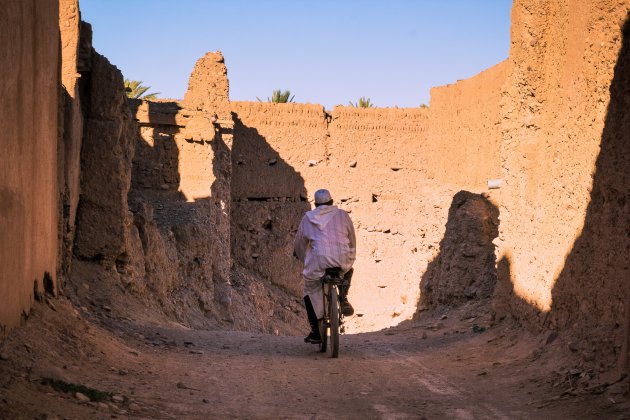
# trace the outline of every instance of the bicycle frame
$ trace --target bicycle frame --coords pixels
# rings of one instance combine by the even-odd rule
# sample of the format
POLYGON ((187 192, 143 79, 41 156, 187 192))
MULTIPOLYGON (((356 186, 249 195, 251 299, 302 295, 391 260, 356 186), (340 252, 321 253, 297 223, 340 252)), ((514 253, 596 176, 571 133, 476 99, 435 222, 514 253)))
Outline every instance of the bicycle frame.
POLYGON ((319 332, 322 338, 322 344, 320 344, 320 352, 326 352, 328 337, 328 330, 330 330, 330 341, 331 357, 335 358, 338 357, 339 341, 339 335, 344 333, 345 329, 343 325, 344 316, 341 310, 340 294, 342 287, 347 285, 347 280, 338 274, 332 275, 327 273, 322 279, 323 284, 324 310, 324 317, 322 321, 322 327, 319 332))

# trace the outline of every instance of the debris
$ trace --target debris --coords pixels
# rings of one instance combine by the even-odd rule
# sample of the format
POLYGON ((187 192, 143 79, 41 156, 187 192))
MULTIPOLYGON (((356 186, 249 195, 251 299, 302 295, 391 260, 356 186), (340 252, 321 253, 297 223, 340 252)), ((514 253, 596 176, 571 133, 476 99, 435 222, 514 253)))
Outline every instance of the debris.
POLYGON ((349 164, 349 165, 351 168, 355 168, 357 165, 357 161, 351 161, 349 164))
POLYGON ((478 325, 477 324, 473 324, 472 329, 473 332, 476 333, 482 333, 486 331, 486 328, 478 325))
POLYGON ((306 163, 308 163, 309 167, 316 166, 318 162, 317 160, 310 160, 306 163))
POLYGON ((558 335, 557 331, 552 331, 548 336, 546 340, 546 343, 547 345, 552 343, 558 336, 558 335))
POLYGON ((126 398, 122 395, 118 394, 111 396, 111 401, 119 404, 124 403, 125 399, 126 398))
POLYGON ((189 387, 182 382, 180 381, 181 382, 177 382, 176 386, 178 387, 176 388, 182 389, 198 391, 200 391, 200 390, 195 388, 189 387))
POLYGON ((46 303, 48 307, 54 311, 57 311, 57 309, 53 302, 49 299, 46 299, 46 303))
POLYGON ((568 348, 573 352, 577 352, 579 349, 579 344, 577 342, 573 341, 568 343, 568 348))
POLYGON ((76 392, 74 395, 76 399, 80 401, 81 402, 89 402, 90 400, 91 399, 84 394, 80 392, 76 392))

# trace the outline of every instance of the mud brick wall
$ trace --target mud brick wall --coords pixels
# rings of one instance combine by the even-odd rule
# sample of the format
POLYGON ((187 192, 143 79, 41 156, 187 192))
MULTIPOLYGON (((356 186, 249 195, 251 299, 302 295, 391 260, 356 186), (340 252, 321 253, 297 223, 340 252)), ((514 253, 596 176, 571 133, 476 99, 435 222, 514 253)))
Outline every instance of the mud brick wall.
POLYGON ((628 71, 628 16, 630 1, 602 1, 585 2, 517 0, 512 9, 512 36, 508 74, 501 103, 503 140, 501 157, 506 183, 500 197, 501 207, 500 250, 507 284, 516 298, 535 310, 533 315, 518 309, 524 306, 513 305, 515 315, 554 328, 575 330, 582 339, 579 351, 589 353, 600 342, 601 363, 611 363, 624 356, 622 348, 627 345, 628 333, 622 326, 628 326, 628 280, 630 276, 628 261, 630 245, 628 199, 629 172, 628 71))
POLYGON ((450 85, 432 88, 430 103, 430 120, 427 152, 427 167, 429 176, 439 182, 454 184, 481 191, 486 188, 488 179, 502 179, 502 173, 499 154, 501 140, 500 124, 501 120, 499 105, 502 87, 506 76, 507 62, 503 62, 475 76, 450 85))
POLYGON ((60 197, 63 211, 61 220, 60 233, 62 240, 60 250, 61 270, 64 275, 70 271, 75 233, 75 222, 80 193, 80 157, 83 134, 83 117, 80 94, 81 72, 85 75, 89 69, 88 62, 91 46, 91 33, 89 25, 81 21, 78 0, 60 0, 59 5, 59 23, 61 31, 61 80, 63 100, 60 115, 63 119, 63 132, 59 155, 60 175, 59 179, 60 197))
POLYGON ((236 102, 232 104, 235 121, 233 158, 232 251, 234 259, 301 297, 301 265, 291 258, 293 238, 301 217, 312 205, 312 194, 319 188, 330 188, 337 205, 349 211, 356 227, 359 245, 355 281, 351 294, 356 310, 364 316, 351 318, 349 328, 373 329, 395 324, 413 314, 418 300, 419 270, 433 252, 427 244, 439 242, 440 226, 423 221, 427 215, 442 211, 446 220, 447 204, 433 205, 439 201, 446 203, 450 198, 448 194, 428 193, 425 168, 428 113, 427 109, 362 109, 338 107, 329 115, 320 105, 236 102), (428 236, 434 239, 428 242, 420 238, 428 236))
POLYGON ((327 150, 327 120, 322 106, 301 104, 281 104, 250 102, 231 102, 234 119, 234 144, 232 156, 232 253, 236 261, 301 298, 301 267, 292 256, 293 237, 303 213, 309 209, 306 196, 317 188, 316 182, 326 168, 327 150))
POLYGON ((18 325, 22 316, 29 313, 34 297, 34 281, 40 292, 44 292, 44 281, 48 283, 48 290, 54 293, 58 260, 58 189, 57 185, 58 167, 58 110, 60 98, 59 81, 60 56, 59 49, 58 2, 53 0, 27 0, 23 1, 1 0, 0 5, 0 109, 4 110, 0 124, 0 338, 4 337, 9 329, 18 325))
POLYGON ((131 101, 132 112, 140 127, 136 137, 136 152, 133 163, 132 187, 129 197, 138 236, 131 260, 141 262, 130 265, 141 267, 127 276, 128 285, 140 295, 151 294, 160 300, 166 312, 191 325, 204 328, 220 320, 230 320, 230 267, 229 230, 232 124, 227 101, 227 78, 222 56, 218 53, 209 53, 197 62, 192 74, 186 101, 131 101), (211 102, 204 99, 205 84, 225 85, 226 91, 213 94, 211 102), (219 120, 219 115, 230 119, 219 120), (189 302, 182 308, 181 301, 189 302))
POLYGON ((330 128, 330 169, 322 180, 331 190, 335 198, 341 202, 340 207, 350 212, 357 234, 357 258, 351 294, 355 308, 365 317, 352 319, 352 327, 360 329, 376 329, 396 324, 410 316, 416 310, 420 272, 431 252, 428 248, 429 241, 419 239, 433 229, 423 218, 427 211, 433 213, 434 207, 427 205, 440 194, 429 199, 425 190, 428 110, 419 108, 411 109, 363 109, 348 107, 334 107, 330 128))

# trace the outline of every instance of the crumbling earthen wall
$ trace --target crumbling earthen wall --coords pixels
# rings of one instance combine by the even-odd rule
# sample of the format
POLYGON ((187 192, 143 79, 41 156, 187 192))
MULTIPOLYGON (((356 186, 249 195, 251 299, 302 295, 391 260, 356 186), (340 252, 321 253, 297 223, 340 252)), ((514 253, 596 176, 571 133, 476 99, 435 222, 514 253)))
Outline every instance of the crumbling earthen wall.
MULTIPOLYGON (((628 191, 628 161, 629 127, 627 114, 628 88, 628 53, 627 24, 630 2, 601 0, 588 2, 519 0, 514 3, 512 14, 512 40, 508 72, 501 104, 503 138, 501 156, 506 184, 500 196, 501 209, 500 254, 507 262, 507 282, 512 283, 514 295, 535 309, 541 322, 553 328, 575 330, 584 338, 579 348, 588 353, 597 345, 599 353, 611 356, 608 363, 621 353, 624 332, 621 326, 628 323, 628 252, 629 248, 628 191)), ((527 318, 525 314, 516 310, 516 316, 527 318)))
POLYGON ((431 89, 429 134, 427 140, 426 165, 429 176, 441 183, 448 183, 483 191, 489 179, 502 179, 502 173, 499 155, 501 142, 500 115, 500 102, 501 90, 507 74, 508 63, 505 61, 468 79, 461 80, 456 83, 431 89))
POLYGON ((301 268, 292 255, 293 236, 303 213, 309 209, 306 199, 308 191, 314 191, 316 180, 322 177, 327 157, 327 120, 322 106, 301 104, 282 104, 247 102, 232 102, 235 123, 234 132, 232 195, 232 251, 236 261, 278 285, 301 297, 301 287, 299 283, 301 268))
POLYGON ((80 167, 81 147, 83 135, 83 116, 80 97, 80 83, 81 73, 89 70, 88 65, 91 46, 91 34, 89 25, 81 21, 78 0, 59 0, 59 20, 61 40, 61 79, 63 100, 60 115, 63 119, 62 124, 62 136, 59 155, 60 175, 59 179, 60 199, 62 206, 62 215, 60 228, 61 245, 60 250, 61 272, 65 274, 69 272, 71 264, 75 231, 76 213, 80 195, 80 167), (83 32, 83 42, 81 43, 81 32, 83 32))
POLYGON ((58 2, 54 0, 27 0, 23 1, 1 0, 0 8, 0 107, 3 111, 0 130, 0 339, 6 334, 7 329, 18 325, 22 316, 30 311, 34 295, 34 281, 41 294, 45 288, 52 293, 56 290, 58 255, 58 188, 57 184, 58 108, 60 99, 59 78, 59 51, 58 2))
POLYGON ((414 314, 418 298, 418 279, 422 268, 433 255, 445 222, 451 193, 430 192, 426 179, 426 128, 428 120, 428 109, 364 109, 338 107, 329 115, 319 105, 236 102, 232 104, 235 118, 233 169, 232 251, 234 258, 295 294, 301 296, 300 276, 301 264, 291 258, 294 235, 302 215, 312 204, 312 194, 319 188, 330 188, 338 205, 349 212, 357 230, 358 254, 351 296, 360 316, 349 320, 349 328, 357 330, 376 329, 395 324, 414 314), (443 219, 444 223, 433 221, 443 219))
POLYGON ((128 209, 127 195, 131 180, 131 163, 134 151, 133 142, 136 126, 130 114, 124 89, 123 77, 120 71, 109 63, 107 59, 91 49, 88 67, 89 71, 84 84, 84 98, 82 98, 82 107, 84 118, 84 133, 81 150, 81 193, 77 210, 74 256, 82 260, 101 261, 109 265, 114 263, 123 264, 128 260, 132 219, 128 209))
POLYGON ((179 102, 149 102, 133 101, 132 111, 140 126, 136 139, 136 153, 133 164, 132 188, 129 197, 134 219, 134 227, 138 229, 140 239, 133 254, 139 262, 139 271, 129 278, 129 286, 138 295, 147 298, 152 295, 161 301, 163 310, 181 320, 198 327, 206 327, 219 319, 228 319, 230 256, 225 250, 229 243, 229 233, 221 230, 226 215, 224 194, 230 194, 223 187, 221 177, 221 153, 228 153, 214 114, 187 109, 179 102))
POLYGON ((140 127, 135 136, 136 153, 133 163, 132 188, 129 197, 134 219, 133 224, 139 235, 131 260, 139 262, 130 266, 139 268, 127 276, 128 286, 140 296, 157 298, 166 312, 191 325, 206 327, 218 319, 229 320, 231 259, 229 249, 229 229, 232 123, 229 108, 226 70, 221 53, 209 53, 198 61, 193 71, 185 101, 131 101, 133 114, 140 127), (208 86, 212 87, 212 95, 206 97, 208 86))

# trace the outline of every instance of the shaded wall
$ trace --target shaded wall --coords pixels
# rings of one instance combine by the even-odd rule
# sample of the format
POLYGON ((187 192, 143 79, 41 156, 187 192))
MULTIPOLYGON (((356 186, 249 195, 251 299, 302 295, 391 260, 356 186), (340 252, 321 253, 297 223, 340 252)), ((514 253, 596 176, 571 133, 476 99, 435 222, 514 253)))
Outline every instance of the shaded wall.
MULTIPOLYGON (((553 1, 515 1, 512 12, 512 36, 508 74, 501 102, 503 139, 501 157, 506 185, 501 191, 501 253, 511 254, 511 270, 515 293, 542 312, 542 321, 553 305, 552 288, 565 265, 567 256, 584 227, 587 209, 591 200, 596 161, 601 151, 602 141, 610 99, 610 88, 622 40, 621 30, 630 2, 593 1, 589 2, 553 1)), ((610 302, 601 301, 596 305, 606 305, 610 302)))
POLYGON ((133 240, 129 271, 123 277, 123 281, 136 295, 148 300, 158 300, 163 311, 181 321, 198 328, 206 328, 216 324, 216 320, 229 320, 230 292, 229 270, 231 263, 229 255, 229 233, 223 230, 228 211, 224 204, 229 193, 225 186, 229 184, 229 160, 230 153, 224 138, 224 127, 217 122, 216 113, 188 108, 185 103, 174 101, 153 102, 130 100, 132 114, 139 124, 139 129, 135 135, 135 150, 132 173, 132 187, 129 193, 129 202, 133 215, 133 229, 138 239, 133 240))
POLYGON ((311 183, 318 177, 308 177, 313 173, 321 174, 326 158, 327 132, 327 120, 322 106, 301 104, 282 104, 247 102, 233 102, 231 105, 235 122, 234 132, 231 223, 232 233, 232 251, 235 261, 298 297, 302 296, 300 281, 301 266, 292 256, 293 237, 304 212, 311 209, 306 201, 307 191, 316 187, 311 183), (306 178, 312 182, 307 186, 306 178))
POLYGON ((81 20, 78 0, 59 0, 59 23, 61 31, 61 80, 63 99, 60 115, 63 119, 59 158, 59 190, 62 209, 62 216, 59 229, 61 242, 60 250, 61 270, 62 274, 68 273, 71 267, 72 254, 76 227, 75 222, 80 193, 80 158, 83 133, 83 116, 81 107, 80 92, 81 73, 89 72, 89 60, 91 48, 91 27, 81 20))
POLYGON ((630 114, 627 109, 630 102, 630 21, 627 15, 622 34, 622 43, 610 88, 610 97, 599 152, 595 164, 592 190, 586 212, 583 229, 570 252, 552 290, 552 310, 549 325, 555 328, 570 328, 575 330, 579 339, 579 349, 585 357, 595 354, 604 368, 614 365, 627 372, 630 340, 630 134, 630 114))
MULTIPOLYGON (((21 1, 1 0, 0 7, 0 107, 4 112, 0 124, 0 262, 0 295, 2 299, 0 306, 0 337, 4 336, 9 328, 17 326, 23 313, 28 313, 33 302, 34 281, 39 284, 39 290, 43 291, 43 281, 47 272, 50 282, 56 282, 58 242, 57 230, 58 216, 57 156, 58 138, 59 74, 59 51, 58 2, 53 0, 27 0, 21 1)), ((57 287, 50 284, 50 291, 57 287)))

